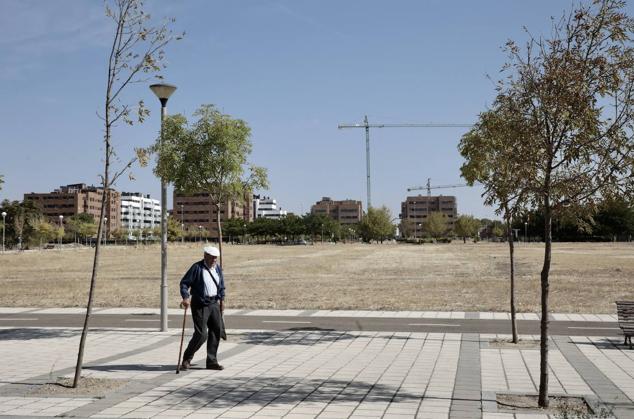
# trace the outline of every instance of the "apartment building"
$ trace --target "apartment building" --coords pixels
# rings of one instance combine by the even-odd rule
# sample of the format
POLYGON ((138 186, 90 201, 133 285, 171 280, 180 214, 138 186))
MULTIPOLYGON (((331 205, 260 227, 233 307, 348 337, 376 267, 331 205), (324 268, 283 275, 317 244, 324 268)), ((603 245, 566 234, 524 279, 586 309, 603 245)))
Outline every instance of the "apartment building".
POLYGON ((136 192, 121 192, 121 228, 130 232, 137 230, 152 229, 156 227, 160 227, 161 217, 161 206, 159 201, 151 198, 149 194, 144 194, 136 192))
POLYGON ((283 210, 279 208, 276 200, 272 198, 258 195, 253 195, 253 212, 256 218, 264 218, 277 219, 282 218, 287 216, 287 211, 283 210))
POLYGON ((324 197, 311 207, 311 214, 319 214, 326 215, 332 218, 342 224, 355 224, 360 222, 363 215, 362 205, 361 201, 351 200, 350 199, 337 201, 334 200, 329 197, 324 197))
MULTIPOLYGON (((91 214, 97 221, 100 216, 104 191, 102 187, 88 186, 83 183, 78 184, 70 184, 46 193, 30 193, 24 194, 24 201, 29 200, 34 202, 41 210, 44 215, 52 222, 59 223, 59 217, 61 214, 64 218, 83 213, 91 214)), ((120 193, 112 189, 110 189, 108 194, 110 198, 106 208, 106 230, 108 233, 113 232, 121 227, 121 198, 120 193)))
MULTIPOLYGON (((191 195, 187 195, 174 192, 173 199, 174 207, 172 211, 172 216, 178 221, 183 224, 186 230, 195 231, 204 229, 208 237, 218 239, 217 218, 218 216, 216 208, 212 203, 207 193, 199 193, 191 195)), ((244 202, 236 201, 231 201, 221 206, 220 211, 220 217, 221 225, 225 220, 237 218, 249 222, 253 220, 253 198, 251 192, 245 198, 244 202)))
POLYGON ((408 196, 405 201, 401 203, 401 218, 404 223, 408 223, 414 237, 418 238, 424 236, 424 222, 428 215, 434 212, 441 212, 447 216, 448 229, 453 229, 454 224, 457 217, 457 202, 455 196, 428 196, 418 195, 416 196, 408 196))

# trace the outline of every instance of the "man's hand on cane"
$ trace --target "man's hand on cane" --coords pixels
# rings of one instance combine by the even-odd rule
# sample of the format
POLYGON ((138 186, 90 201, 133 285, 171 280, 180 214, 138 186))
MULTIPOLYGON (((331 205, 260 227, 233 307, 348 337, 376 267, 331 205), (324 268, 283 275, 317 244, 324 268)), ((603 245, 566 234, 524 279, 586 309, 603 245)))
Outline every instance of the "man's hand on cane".
POLYGON ((190 305, 190 299, 183 299, 180 305, 181 307, 182 308, 187 309, 190 305))

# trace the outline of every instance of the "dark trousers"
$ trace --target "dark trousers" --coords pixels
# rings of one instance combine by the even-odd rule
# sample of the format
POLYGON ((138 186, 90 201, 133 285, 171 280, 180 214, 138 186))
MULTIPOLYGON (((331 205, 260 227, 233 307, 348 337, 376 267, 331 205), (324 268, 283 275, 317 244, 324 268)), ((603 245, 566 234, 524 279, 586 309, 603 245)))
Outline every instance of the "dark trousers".
POLYGON ((194 328, 194 333, 183 355, 183 360, 191 361, 196 351, 207 341, 207 355, 206 364, 209 365, 217 363, 217 353, 221 332, 222 325, 220 309, 217 300, 207 305, 192 304, 191 309, 194 328))

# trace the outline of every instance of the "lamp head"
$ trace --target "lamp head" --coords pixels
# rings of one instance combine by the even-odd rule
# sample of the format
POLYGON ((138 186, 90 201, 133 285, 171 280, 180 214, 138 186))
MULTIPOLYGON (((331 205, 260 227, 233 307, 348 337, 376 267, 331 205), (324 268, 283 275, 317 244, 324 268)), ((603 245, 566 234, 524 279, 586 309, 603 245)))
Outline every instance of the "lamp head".
POLYGON ((169 98, 177 88, 176 86, 169 84, 159 83, 161 84, 156 84, 150 85, 150 88, 159 99, 161 102, 162 106, 165 106, 169 98))

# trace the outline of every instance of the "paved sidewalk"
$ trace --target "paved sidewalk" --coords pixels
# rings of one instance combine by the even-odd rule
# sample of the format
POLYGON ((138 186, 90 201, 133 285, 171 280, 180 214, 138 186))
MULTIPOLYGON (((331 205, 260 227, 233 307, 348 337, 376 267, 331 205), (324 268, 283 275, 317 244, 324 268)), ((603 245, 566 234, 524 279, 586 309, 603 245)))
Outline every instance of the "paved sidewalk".
MULTIPOLYGON (((500 411, 494 401, 496 393, 537 393, 539 354, 536 348, 498 349, 489 343, 504 336, 479 334, 293 330, 278 332, 262 330, 229 331, 229 342, 221 342, 219 358, 226 368, 223 372, 194 369, 175 375, 174 370, 178 355, 179 329, 163 333, 138 329, 98 329, 90 332, 85 359, 84 376, 127 380, 123 388, 102 398, 88 397, 35 397, 29 394, 36 384, 53 381, 57 376, 72 376, 80 330, 65 328, 4 328, 0 331, 0 394, 0 416, 57 416, 115 418, 214 418, 347 418, 547 418, 538 414, 516 414, 500 411)), ((584 396, 593 404, 604 404, 619 418, 634 418, 634 352, 623 347, 621 338, 555 336, 551 345, 550 360, 550 390, 552 394, 584 396)), ((200 350, 194 363, 204 367, 204 352, 200 350)))
MULTIPOLYGON (((473 312, 455 311, 451 312, 435 311, 386 311, 364 310, 264 310, 226 309, 225 315, 262 316, 279 316, 286 317, 303 316, 326 317, 361 317, 445 319, 477 319, 500 320, 510 320, 510 312, 473 312)), ((614 314, 587 314, 565 313, 550 313, 550 319, 557 321, 602 322, 616 322, 618 317, 614 314)), ((85 308, 50 308, 46 309, 32 308, 0 307, 0 314, 30 313, 53 314, 66 314, 85 313, 85 308)), ((93 314, 160 314, 160 309, 144 308, 95 308, 93 314)), ((517 320, 539 320, 541 316, 537 313, 517 313, 517 320)), ((182 314, 182 309, 169 309, 168 314, 173 315, 182 314)))

